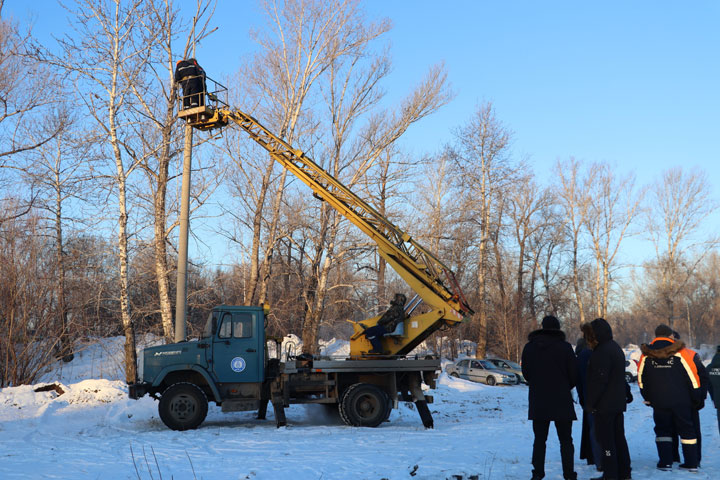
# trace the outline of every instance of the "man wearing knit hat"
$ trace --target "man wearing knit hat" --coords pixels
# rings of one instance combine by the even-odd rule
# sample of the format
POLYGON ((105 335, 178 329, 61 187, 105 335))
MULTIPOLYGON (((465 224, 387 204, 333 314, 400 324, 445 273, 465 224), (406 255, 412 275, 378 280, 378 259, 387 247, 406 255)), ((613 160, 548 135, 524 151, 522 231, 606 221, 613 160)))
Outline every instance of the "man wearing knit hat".
POLYGON ((576 419, 571 392, 576 385, 577 371, 577 362, 571 345, 565 341, 565 334, 560 329, 560 323, 556 317, 550 315, 543 318, 541 329, 531 332, 522 353, 522 372, 529 385, 529 413, 528 418, 532 420, 534 437, 532 460, 533 469, 532 480, 544 479, 546 444, 550 422, 554 422, 560 445, 563 473, 564 480, 574 480, 578 477, 574 469, 574 448, 572 440, 572 421, 576 419))

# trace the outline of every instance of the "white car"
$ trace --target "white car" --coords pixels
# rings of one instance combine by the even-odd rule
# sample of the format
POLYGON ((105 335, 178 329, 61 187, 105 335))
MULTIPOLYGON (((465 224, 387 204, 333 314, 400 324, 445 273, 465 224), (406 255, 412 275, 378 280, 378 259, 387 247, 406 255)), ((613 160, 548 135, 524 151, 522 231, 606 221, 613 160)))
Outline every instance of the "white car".
POLYGON ((517 377, 512 373, 503 371, 498 369, 490 362, 486 360, 472 359, 463 359, 456 363, 448 365, 446 369, 447 374, 457 378, 461 378, 472 381, 485 383, 488 385, 505 384, 514 385, 518 383, 517 377))
POLYGON ((626 382, 631 383, 637 380, 637 362, 633 359, 626 359, 625 364, 625 376, 626 382))

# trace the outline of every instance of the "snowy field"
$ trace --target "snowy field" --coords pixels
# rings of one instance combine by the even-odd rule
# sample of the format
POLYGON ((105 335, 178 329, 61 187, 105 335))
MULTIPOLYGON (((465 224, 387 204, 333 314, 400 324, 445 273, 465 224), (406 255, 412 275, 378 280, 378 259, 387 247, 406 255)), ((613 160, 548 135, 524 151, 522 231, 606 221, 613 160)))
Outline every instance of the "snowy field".
MULTIPOLYGON (((0 479, 265 479, 270 480, 339 479, 528 479, 531 475, 532 428, 527 419, 527 386, 491 387, 441 375, 431 408, 436 428, 425 430, 416 411, 404 403, 391 414, 390 421, 374 429, 347 427, 338 418, 326 418, 321 406, 293 406, 287 409, 288 426, 276 429, 271 408, 265 421, 256 420, 251 412, 224 414, 212 403, 206 420, 198 430, 182 432, 169 431, 158 418, 156 401, 146 397, 136 401, 128 399, 119 364, 121 344, 119 340, 87 348, 70 363, 44 377, 41 384, 0 389, 0 479), (36 387, 56 381, 64 392, 35 392, 36 387)), ((711 405, 701 411, 704 453, 701 472, 660 472, 654 468, 657 461, 650 409, 642 405, 636 383, 632 388, 635 399, 626 415, 626 428, 635 479, 720 479, 720 443, 715 412, 711 405)), ((551 428, 546 469, 548 479, 562 478, 558 443, 551 428)), ((579 480, 598 476, 593 468, 576 459, 579 480)), ((580 422, 574 422, 575 448, 579 450, 580 422)))

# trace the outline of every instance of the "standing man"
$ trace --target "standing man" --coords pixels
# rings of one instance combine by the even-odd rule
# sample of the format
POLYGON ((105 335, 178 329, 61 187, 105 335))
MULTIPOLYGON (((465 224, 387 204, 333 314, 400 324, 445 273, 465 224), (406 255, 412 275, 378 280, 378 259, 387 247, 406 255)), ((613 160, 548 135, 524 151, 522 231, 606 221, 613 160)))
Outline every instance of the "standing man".
POLYGON ((585 409, 593 415, 596 439, 600 446, 602 456, 600 460, 604 475, 595 479, 631 479, 631 461, 624 430, 624 413, 628 399, 625 378, 625 357, 621 348, 613 339, 611 327, 605 319, 598 318, 587 324, 581 326, 587 345, 593 350, 588 363, 587 376, 587 389, 585 395, 585 409))
POLYGON ((716 349, 716 353, 707 368, 709 376, 709 387, 710 393, 717 411, 718 425, 720 430, 720 344, 716 349))
POLYGON ((554 422, 560 445, 563 473, 564 480, 576 480, 577 475, 574 469, 574 448, 572 438, 572 421, 576 419, 571 392, 577 382, 577 361, 571 345, 565 341, 565 334, 560 329, 560 323, 555 316, 545 316, 542 321, 542 328, 531 332, 522 353, 522 372, 529 385, 529 420, 532 420, 534 436, 532 459, 533 470, 531 479, 539 480, 545 477, 545 465, 546 443, 550 422, 554 422))
POLYGON ((585 409, 585 393, 587 389, 587 368, 592 351, 587 345, 585 339, 581 337, 577 342, 576 349, 578 372, 578 379, 576 388, 579 403, 583 410, 582 430, 580 452, 580 459, 586 459, 589 465, 595 465, 598 471, 602 471, 602 466, 601 461, 602 457, 600 447, 596 439, 594 425, 592 415, 589 411, 585 409))
MULTIPOLYGON (((694 350, 685 347, 679 352, 688 358, 692 358, 695 369, 700 382, 702 399, 697 401, 693 406, 693 423, 697 440, 698 466, 699 468, 702 458, 702 443, 701 426, 699 412, 704 406, 705 401, 709 387, 709 378, 708 373, 701 359, 694 350)), ((673 461, 680 463, 680 456, 678 450, 679 444, 677 431, 674 430, 672 437, 673 450, 673 461)), ((666 332, 671 330, 670 327, 661 324, 656 328, 655 337, 670 337, 666 332)), ((682 339, 677 331, 672 330, 671 340, 675 342, 682 339)))
POLYGON ((657 337, 648 345, 644 343, 641 347, 642 355, 638 370, 638 383, 645 403, 653 408, 653 416, 655 424, 656 442, 659 459, 657 468, 661 470, 671 470, 673 461, 672 444, 673 431, 677 431, 680 436, 684 460, 680 467, 695 472, 699 464, 697 436, 693 419, 693 409, 697 408, 704 401, 705 395, 694 359, 695 353, 684 348, 684 342, 672 339, 672 329, 665 325, 659 325, 655 330, 657 337))
POLYGON ((183 109, 205 105, 204 99, 206 92, 206 77, 204 69, 200 66, 194 58, 181 60, 176 63, 175 82, 179 83, 183 91, 183 109))

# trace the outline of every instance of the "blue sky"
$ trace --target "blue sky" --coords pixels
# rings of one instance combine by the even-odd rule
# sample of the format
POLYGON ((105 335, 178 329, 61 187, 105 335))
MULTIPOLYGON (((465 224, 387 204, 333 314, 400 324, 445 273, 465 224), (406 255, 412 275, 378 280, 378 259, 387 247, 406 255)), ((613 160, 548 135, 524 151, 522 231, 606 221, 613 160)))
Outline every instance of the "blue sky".
MULTIPOLYGON (((720 182, 720 92, 720 2, 620 1, 589 2, 565 1, 493 1, 369 0, 362 3, 370 18, 389 17, 394 27, 386 39, 391 43, 394 69, 385 85, 388 103, 402 98, 433 64, 444 60, 456 98, 448 105, 410 130, 403 141, 405 148, 419 155, 436 151, 452 138, 451 130, 467 121, 479 102, 493 101, 497 115, 514 134, 513 148, 517 157, 526 157, 542 182, 556 161, 573 156, 586 161, 607 161, 623 172, 635 171, 640 182, 649 183, 665 169, 675 166, 704 168, 717 200, 720 182)), ((199 47, 196 55, 210 76, 218 78, 233 74, 254 47, 247 31, 264 24, 255 1, 220 0, 213 23, 219 30, 199 47)), ((3 11, 24 22, 34 10, 35 33, 43 39, 66 30, 65 14, 50 0, 31 2, 10 0, 3 11)))

